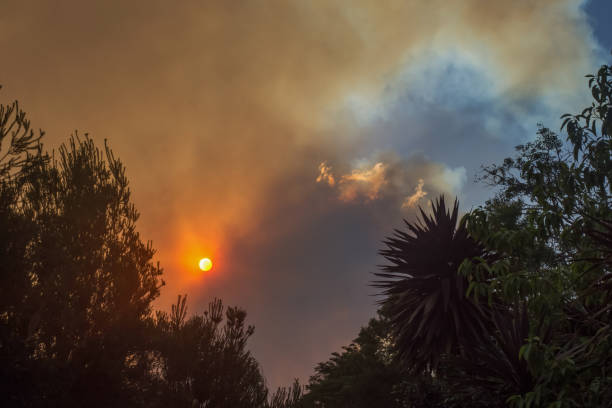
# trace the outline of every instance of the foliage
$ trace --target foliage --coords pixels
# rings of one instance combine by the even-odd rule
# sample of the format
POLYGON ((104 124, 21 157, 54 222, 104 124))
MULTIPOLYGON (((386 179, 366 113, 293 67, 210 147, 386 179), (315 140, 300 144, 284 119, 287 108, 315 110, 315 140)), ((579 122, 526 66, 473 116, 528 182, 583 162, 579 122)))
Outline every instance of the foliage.
POLYGON ((531 328, 519 352, 520 359, 526 362, 530 374, 535 380, 532 389, 518 393, 507 400, 512 406, 577 406, 594 407, 601 406, 612 397, 611 355, 609 260, 612 213, 610 209, 611 199, 612 153, 610 107, 612 99, 612 68, 604 65, 596 75, 588 75, 594 102, 578 115, 563 115, 562 129, 567 130, 567 144, 553 132, 541 126, 536 141, 517 147, 517 157, 505 159, 502 165, 485 167, 483 179, 501 189, 496 198, 467 216, 470 232, 490 248, 504 256, 495 262, 464 269, 466 276, 474 281, 475 291, 482 295, 497 296, 509 303, 521 300, 527 309, 531 328), (477 271, 483 269, 489 271, 486 280, 477 271))
POLYGON ((390 327, 382 315, 376 319, 372 319, 366 327, 362 328, 357 338, 348 346, 344 347, 341 353, 333 353, 330 359, 317 365, 315 369, 315 374, 310 379, 307 392, 303 399, 303 407, 351 407, 355 408, 364 407, 382 406, 391 408, 399 406, 393 395, 394 387, 401 381, 399 366, 393 361, 391 348, 390 327))
MULTIPOLYGON (((8 161, 8 167, 20 166, 18 173, 6 172, 3 181, 3 222, 12 223, 12 229, 2 231, 8 248, 19 242, 20 264, 15 264, 16 252, 4 252, 2 279, 3 317, 7 340, 2 342, 3 353, 12 372, 6 374, 20 385, 11 389, 10 394, 16 403, 23 398, 39 398, 41 402, 68 405, 90 400, 102 405, 124 397, 133 372, 142 368, 128 366, 125 361, 144 349, 144 320, 150 312, 150 304, 159 294, 161 270, 150 262, 154 252, 150 244, 143 243, 135 229, 138 214, 130 201, 130 193, 122 164, 113 155, 108 147, 103 151, 99 150, 87 136, 84 140, 75 137, 61 147, 57 159, 27 155, 24 159, 8 161), (46 387, 28 376, 34 372, 56 378, 61 387, 46 387)), ((9 152, 18 152, 22 147, 9 148, 9 152)))
MULTIPOLYGON (((333 353, 328 361, 318 364, 308 386, 307 391, 298 407, 325 407, 330 408, 349 407, 430 408, 477 407, 489 407, 485 398, 483 404, 473 396, 462 393, 459 387, 453 388, 446 377, 432 372, 418 372, 406 369, 402 361, 396 358, 395 342, 392 326, 383 308, 375 319, 371 319, 368 325, 362 328, 357 338, 340 353, 333 353)), ((440 372, 445 371, 451 366, 445 356, 440 362, 440 372)))
POLYGON ((252 356, 245 348, 247 340, 254 332, 253 326, 245 326, 246 312, 234 307, 224 308, 221 300, 216 299, 208 305, 208 309, 201 315, 194 315, 187 320, 186 297, 179 296, 176 304, 172 306, 172 311, 170 315, 163 312, 157 312, 156 323, 162 337, 160 341, 160 375, 166 381, 170 391, 162 405, 191 407, 194 403, 202 406, 224 408, 249 408, 264 407, 267 402, 267 389, 257 361, 252 356))
MULTIPOLYGON (((402 368, 415 374, 417 378, 436 377, 435 384, 445 390, 444 405, 497 406, 515 392, 531 389, 532 379, 524 362, 517 356, 530 327, 525 309, 518 301, 512 304, 503 303, 497 294, 490 293, 483 298, 478 296, 483 290, 461 271, 471 265, 480 263, 487 265, 497 260, 498 254, 488 250, 468 234, 465 223, 457 224, 458 204, 456 200, 452 212, 446 210, 444 197, 440 197, 432 206, 432 217, 428 216, 421 210, 422 221, 415 224, 406 223, 410 233, 396 231, 395 236, 386 240, 388 248, 380 252, 392 263, 375 275, 388 279, 375 282, 375 286, 384 288, 382 303, 390 318, 394 342, 402 368)), ((486 281, 491 273, 480 267, 480 278, 486 281)), ((411 403, 418 399, 418 395, 411 395, 411 403)))
POLYGON ((303 402, 303 388, 297 379, 288 387, 280 387, 270 396, 267 408, 302 408, 305 406, 303 402))
POLYGON ((382 293, 385 297, 382 303, 390 317, 396 339, 399 356, 407 365, 419 370, 427 366, 435 368, 444 353, 459 352, 481 343, 489 311, 470 301, 466 296, 469 284, 466 278, 457 272, 464 259, 476 257, 485 258, 489 255, 482 245, 469 237, 464 224, 457 226, 458 202, 455 201, 452 212, 447 210, 443 196, 432 204, 432 217, 421 211, 421 220, 413 224, 406 222, 408 232, 396 230, 395 235, 386 240, 387 249, 380 252, 389 262, 376 276, 384 279, 375 282, 375 286, 385 289, 382 293))
POLYGON ((31 128, 30 122, 26 117, 26 113, 20 109, 18 101, 15 101, 9 105, 0 104, 0 176, 4 182, 18 174, 25 165, 32 161, 33 157, 41 157, 41 146, 40 141, 44 134, 41 130, 36 134, 31 128))

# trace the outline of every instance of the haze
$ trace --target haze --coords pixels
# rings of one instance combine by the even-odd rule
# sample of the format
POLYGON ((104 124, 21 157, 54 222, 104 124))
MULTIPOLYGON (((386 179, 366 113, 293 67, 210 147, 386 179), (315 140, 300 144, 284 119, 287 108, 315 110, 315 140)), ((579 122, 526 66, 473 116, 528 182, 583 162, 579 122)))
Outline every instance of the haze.
POLYGON ((245 308, 256 331, 250 346, 273 387, 298 377, 306 381, 315 364, 350 341, 375 310, 374 290, 367 285, 381 260, 376 255, 381 240, 428 199, 442 193, 459 196, 463 210, 482 203, 491 192, 472 182, 481 164, 491 163, 511 153, 512 146, 534 136, 537 122, 546 119, 554 129, 559 115, 585 105, 574 95, 585 95, 583 75, 597 68, 612 47, 602 0, 592 2, 561 0, 497 2, 485 0, 447 1, 326 1, 246 1, 184 2, 59 1, 3 2, 0 24, 2 100, 18 99, 35 125, 47 131, 46 147, 56 147, 77 130, 109 144, 126 165, 137 208, 141 211, 140 232, 157 247, 166 285, 156 306, 166 310, 180 292, 188 294, 190 311, 199 311, 214 297, 245 308), (208 255, 215 264, 209 273, 199 271, 198 260, 208 255))

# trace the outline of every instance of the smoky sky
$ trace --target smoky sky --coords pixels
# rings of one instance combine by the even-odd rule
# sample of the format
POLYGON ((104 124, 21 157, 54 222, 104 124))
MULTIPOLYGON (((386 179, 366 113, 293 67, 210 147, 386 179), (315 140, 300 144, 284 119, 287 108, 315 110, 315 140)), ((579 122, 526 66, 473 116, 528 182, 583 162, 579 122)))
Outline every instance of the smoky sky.
POLYGON ((463 211, 482 203, 491 192, 471 182, 479 168, 512 153, 512 146, 533 137, 538 121, 554 127, 560 114, 580 108, 588 98, 583 77, 606 60, 605 17, 584 10, 597 10, 600 2, 561 0, 493 2, 487 0, 431 1, 217 1, 41 1, 3 1, 0 23, 2 101, 19 100, 35 126, 47 130, 46 147, 55 149, 75 131, 88 132, 100 145, 105 138, 126 166, 136 206, 142 214, 138 225, 144 239, 152 239, 167 284, 156 306, 167 309, 178 293, 188 293, 190 311, 199 312, 214 297, 245 308, 257 330, 250 344, 272 386, 286 384, 296 377, 306 381, 314 366, 354 338, 376 309, 375 291, 367 285, 381 260, 377 255, 382 240, 406 219, 414 219, 416 203, 427 207, 427 200, 443 193, 460 198, 463 211), (197 272, 197 260, 205 255, 213 258, 214 269, 205 275, 197 272))

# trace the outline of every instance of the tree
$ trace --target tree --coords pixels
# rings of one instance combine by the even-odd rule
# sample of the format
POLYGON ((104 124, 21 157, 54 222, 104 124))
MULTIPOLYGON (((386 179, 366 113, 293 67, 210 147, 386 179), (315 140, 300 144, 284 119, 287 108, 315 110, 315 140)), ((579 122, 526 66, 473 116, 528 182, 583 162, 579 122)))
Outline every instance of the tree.
POLYGON ((28 274, 23 272, 28 268, 28 249, 36 228, 34 221, 25 213, 19 210, 24 184, 31 169, 49 160, 42 152, 40 140, 44 133, 36 134, 32 129, 24 111, 20 109, 19 105, 16 101, 9 105, 0 104, 0 393, 7 397, 7 404, 17 403, 18 396, 32 380, 27 371, 30 351, 26 340, 30 334, 30 323, 31 308, 27 303, 27 296, 31 290, 31 283, 28 274))
POLYGON ((353 407, 426 408, 457 407, 461 406, 450 390, 445 380, 428 372, 412 372, 406 369, 402 361, 396 358, 394 331, 383 308, 376 318, 370 320, 367 326, 362 327, 357 338, 340 353, 333 353, 330 359, 317 365, 315 373, 310 379, 306 392, 296 407, 319 407, 334 408, 353 407))
POLYGON ((304 407, 352 408, 382 406, 390 408, 400 407, 394 395, 394 387, 400 383, 400 370, 398 365, 394 362, 391 347, 390 328, 384 316, 380 315, 377 319, 371 319, 368 325, 362 328, 357 338, 340 353, 335 352, 329 360, 318 364, 315 369, 315 375, 311 377, 307 387, 308 391, 302 399, 302 403, 304 407))
POLYGON ((172 311, 170 315, 163 312, 157 312, 157 326, 162 337, 159 349, 161 353, 161 376, 166 382, 169 392, 162 405, 182 406, 191 407, 194 402, 201 405, 222 408, 248 408, 265 407, 267 402, 267 390, 263 376, 257 362, 246 348, 247 341, 254 332, 253 326, 245 326, 246 312, 236 307, 224 308, 221 300, 217 299, 208 304, 208 309, 201 315, 195 315, 187 319, 186 297, 179 296, 176 304, 172 306, 172 311))
POLYGON ((296 378, 290 387, 280 387, 270 396, 267 408, 304 408, 305 406, 302 400, 303 398, 303 388, 296 378))
POLYGON ((612 398, 611 357, 610 268, 608 260, 610 247, 612 154, 610 107, 612 100, 612 67, 603 65, 596 75, 588 75, 593 103, 577 115, 564 114, 561 129, 567 130, 567 142, 548 129, 541 126, 535 141, 518 147, 516 156, 484 169, 483 180, 499 188, 499 195, 466 217, 469 232, 501 257, 494 262, 464 269, 467 277, 474 282, 474 293, 484 296, 496 296, 510 304, 519 300, 524 305, 530 325, 518 354, 535 380, 532 389, 516 393, 507 401, 516 406, 602 406, 612 398), (487 278, 479 273, 487 270, 487 278))
POLYGON ((384 288, 382 304, 389 314, 396 338, 399 358, 417 371, 427 367, 435 368, 444 353, 461 352, 479 344, 486 334, 487 311, 472 302, 466 295, 469 284, 466 278, 458 273, 459 268, 464 260, 476 257, 485 258, 489 255, 482 245, 470 237, 463 223, 457 227, 459 202, 455 201, 452 212, 447 211, 444 196, 432 204, 433 215, 429 216, 421 210, 421 220, 413 224, 406 222, 408 232, 396 230, 395 235, 384 241, 388 248, 379 252, 391 263, 374 275, 384 279, 374 282, 375 287, 384 288))
MULTIPOLYGON (((406 222, 409 232, 398 231, 384 242, 388 248, 380 252, 391 262, 375 275, 386 279, 373 284, 384 289, 382 305, 389 314, 397 351, 403 369, 419 378, 435 377, 437 384, 447 391, 444 398, 445 407, 454 404, 476 406, 502 406, 506 398, 516 393, 531 389, 533 380, 524 361, 520 361, 518 353, 529 330, 526 308, 519 300, 511 304, 493 293, 483 299, 478 297, 478 287, 464 274, 465 264, 471 265, 479 262, 485 265, 495 262, 499 255, 468 234, 465 222, 458 223, 458 204, 456 200, 451 212, 446 209, 444 197, 440 197, 432 206, 432 215, 428 216, 421 209, 421 219, 415 224, 406 222)), ((489 277, 486 269, 481 269, 479 279, 486 281, 489 277)), ((410 400, 420 397, 412 393, 410 400)))
POLYGON ((151 262, 154 251, 150 243, 143 243, 135 227, 138 213, 130 201, 130 193, 124 167, 107 146, 101 151, 87 135, 82 139, 76 136, 60 148, 56 158, 41 153, 40 137, 35 138, 23 113, 15 103, 0 110, 1 142, 6 145, 1 177, 1 214, 3 250, 0 255, 2 290, 2 334, 3 382, 8 403, 18 405, 75 405, 108 406, 120 401, 128 403, 130 390, 147 372, 142 363, 146 344, 146 321, 151 312, 151 302, 159 295, 161 269, 151 262))

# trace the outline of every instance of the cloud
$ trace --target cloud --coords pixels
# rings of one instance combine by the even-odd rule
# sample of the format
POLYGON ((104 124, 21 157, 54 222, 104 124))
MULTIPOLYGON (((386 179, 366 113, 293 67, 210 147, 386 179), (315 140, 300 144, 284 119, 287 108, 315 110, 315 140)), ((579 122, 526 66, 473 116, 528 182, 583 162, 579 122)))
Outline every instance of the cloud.
POLYGON ((319 164, 319 174, 316 180, 317 183, 324 182, 333 187, 335 184, 335 179, 331 173, 331 167, 327 165, 326 161, 319 164))
POLYGON ((449 168, 442 164, 434 163, 422 157, 414 157, 407 159, 401 159, 390 151, 386 154, 382 155, 387 162, 377 161, 372 165, 369 160, 361 160, 361 164, 346 174, 335 176, 332 171, 332 167, 325 162, 319 163, 319 174, 315 182, 326 184, 337 191, 337 198, 343 202, 368 202, 381 199, 393 200, 397 201, 397 197, 402 197, 400 208, 407 209, 415 207, 428 193, 424 190, 425 182, 424 178, 418 178, 412 195, 406 195, 416 176, 427 174, 430 186, 438 193, 456 194, 460 193, 467 179, 465 167, 449 168))
MULTIPOLYGON (((337 185, 339 199, 346 202, 362 199, 367 201, 379 198, 381 190, 387 182, 385 175, 385 165, 379 161, 370 167, 366 166, 352 170, 351 173, 340 176, 337 185)), ((324 182, 332 187, 336 186, 335 177, 332 175, 330 167, 324 162, 319 165, 320 175, 316 178, 317 183, 324 182)))
POLYGON ((454 169, 450 168, 445 168, 438 178, 435 179, 434 182, 438 187, 440 189, 444 189, 453 193, 457 194, 462 191, 463 186, 465 185, 467 179, 466 170, 464 166, 460 166, 454 169))
POLYGON ((408 208, 415 207, 421 199, 427 195, 427 192, 423 190, 424 183, 424 179, 419 179, 417 186, 416 186, 414 194, 405 198, 402 204, 402 208, 408 208))
POLYGON ((359 197, 363 197, 367 200, 374 200, 378 198, 382 189, 387 182, 385 178, 385 165, 380 162, 374 164, 371 168, 365 167, 355 169, 349 174, 342 176, 339 183, 339 188, 340 192, 339 197, 342 201, 352 201, 359 197))

